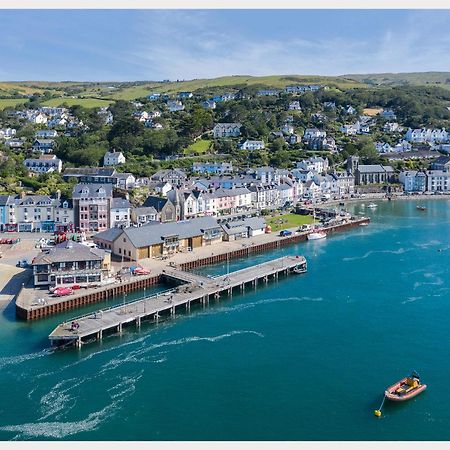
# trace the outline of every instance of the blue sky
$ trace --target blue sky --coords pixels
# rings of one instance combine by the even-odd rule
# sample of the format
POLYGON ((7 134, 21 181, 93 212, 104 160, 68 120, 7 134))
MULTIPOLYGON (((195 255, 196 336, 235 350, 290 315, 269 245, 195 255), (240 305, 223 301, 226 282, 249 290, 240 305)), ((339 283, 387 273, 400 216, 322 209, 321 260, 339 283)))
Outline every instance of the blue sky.
POLYGON ((232 75, 304 74, 337 75, 351 73, 431 71, 450 71, 450 11, 364 10, 52 10, 0 10, 0 80, 106 80, 111 81, 136 80, 186 79, 232 75))

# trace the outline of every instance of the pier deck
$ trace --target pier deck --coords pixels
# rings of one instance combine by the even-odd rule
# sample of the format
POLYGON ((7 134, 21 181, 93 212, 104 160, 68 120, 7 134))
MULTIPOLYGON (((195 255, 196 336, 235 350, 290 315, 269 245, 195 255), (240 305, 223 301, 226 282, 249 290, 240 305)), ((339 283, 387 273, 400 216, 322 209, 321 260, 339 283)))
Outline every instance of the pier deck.
POLYGON ((174 316, 178 308, 183 307, 189 312, 191 303, 199 303, 205 305, 209 303, 210 298, 218 299, 223 292, 231 297, 234 288, 239 288, 242 292, 249 284, 256 288, 259 279, 266 282, 271 278, 276 278, 281 274, 288 275, 298 269, 306 271, 306 259, 302 256, 287 256, 216 277, 206 277, 176 269, 165 269, 162 276, 178 281, 181 285, 177 287, 155 295, 126 303, 95 313, 88 314, 59 324, 49 336, 53 345, 73 343, 80 347, 84 340, 102 339, 103 332, 112 331, 121 332, 124 324, 135 323, 139 328, 141 321, 147 319, 157 322, 161 313, 168 313, 174 316), (72 323, 77 323, 77 328, 72 330, 72 323))

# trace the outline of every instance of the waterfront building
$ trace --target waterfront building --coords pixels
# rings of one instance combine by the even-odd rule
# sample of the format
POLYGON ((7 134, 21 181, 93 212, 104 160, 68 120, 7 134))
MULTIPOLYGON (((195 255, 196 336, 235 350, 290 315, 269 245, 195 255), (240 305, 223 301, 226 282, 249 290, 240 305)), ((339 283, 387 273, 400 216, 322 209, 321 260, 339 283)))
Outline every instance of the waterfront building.
POLYGON ((92 248, 86 245, 68 240, 57 245, 49 250, 44 251, 34 258, 32 262, 34 285, 35 287, 50 286, 70 286, 76 284, 87 287, 91 285, 100 284, 109 274, 111 266, 111 262, 110 253, 97 248, 92 248))
POLYGON ((230 241, 248 238, 264 234, 265 233, 266 223, 264 219, 265 218, 254 217, 250 218, 246 218, 242 220, 235 220, 229 221, 221 225, 223 233, 223 241, 230 241))
POLYGON ((102 248, 110 250, 112 254, 127 260, 138 261, 145 258, 154 258, 172 254, 181 251, 190 251, 196 248, 222 242, 222 230, 214 217, 203 217, 179 222, 157 223, 149 223, 140 227, 133 227, 122 229, 110 229, 98 234, 93 237, 94 242, 102 248))
POLYGON ((427 189, 427 176, 425 172, 419 171, 402 171, 399 175, 399 180, 403 185, 405 192, 413 193, 420 192, 425 192, 427 189))
POLYGON ((48 155, 42 155, 38 158, 29 158, 24 160, 23 164, 29 171, 37 173, 47 173, 56 172, 60 173, 62 169, 62 161, 54 155, 46 154, 48 155))
POLYGON ((110 228, 110 213, 113 196, 111 184, 90 184, 80 183, 74 187, 72 196, 73 200, 75 223, 76 228, 82 231, 102 231, 110 228))

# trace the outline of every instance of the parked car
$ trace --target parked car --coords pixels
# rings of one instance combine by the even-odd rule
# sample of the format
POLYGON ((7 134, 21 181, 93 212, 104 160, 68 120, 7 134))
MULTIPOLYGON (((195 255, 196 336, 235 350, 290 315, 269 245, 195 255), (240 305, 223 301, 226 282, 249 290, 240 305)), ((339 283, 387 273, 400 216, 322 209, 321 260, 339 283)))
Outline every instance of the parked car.
POLYGON ((284 237, 292 235, 292 231, 286 230, 282 230, 279 232, 279 236, 284 237))

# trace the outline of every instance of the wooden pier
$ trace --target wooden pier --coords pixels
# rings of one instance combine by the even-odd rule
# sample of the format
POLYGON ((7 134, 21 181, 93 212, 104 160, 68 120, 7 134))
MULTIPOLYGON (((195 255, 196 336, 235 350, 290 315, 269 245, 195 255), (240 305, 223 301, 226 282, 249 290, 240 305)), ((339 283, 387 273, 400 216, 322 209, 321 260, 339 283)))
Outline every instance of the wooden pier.
POLYGON ((122 333, 123 327, 131 324, 140 327, 142 321, 158 322, 161 315, 168 315, 173 316, 181 310, 189 312, 192 304, 208 305, 210 300, 219 300, 222 295, 233 296, 233 289, 242 292, 248 288, 256 289, 258 283, 266 283, 271 279, 276 279, 280 276, 306 272, 307 265, 304 256, 286 256, 274 260, 229 273, 225 275, 214 277, 208 277, 174 269, 165 269, 161 276, 179 283, 178 287, 153 295, 100 311, 75 318, 58 325, 49 336, 52 345, 57 346, 74 344, 79 347, 88 341, 103 339, 103 333, 122 333))

